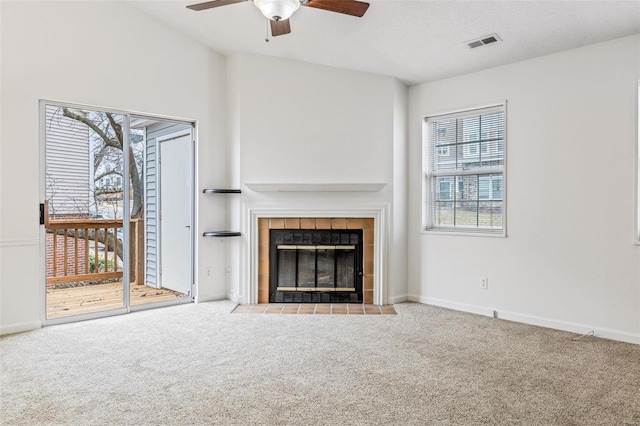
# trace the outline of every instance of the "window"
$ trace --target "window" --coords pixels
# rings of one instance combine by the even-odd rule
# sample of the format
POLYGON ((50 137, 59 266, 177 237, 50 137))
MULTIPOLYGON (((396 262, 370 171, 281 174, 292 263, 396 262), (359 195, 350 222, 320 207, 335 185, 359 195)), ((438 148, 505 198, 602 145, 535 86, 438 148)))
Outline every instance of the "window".
POLYGON ((425 119, 423 130, 424 134, 424 160, 423 167, 425 175, 424 226, 425 230, 478 232, 503 234, 505 226, 504 214, 505 120, 505 105, 495 106, 452 114, 429 117, 425 119))

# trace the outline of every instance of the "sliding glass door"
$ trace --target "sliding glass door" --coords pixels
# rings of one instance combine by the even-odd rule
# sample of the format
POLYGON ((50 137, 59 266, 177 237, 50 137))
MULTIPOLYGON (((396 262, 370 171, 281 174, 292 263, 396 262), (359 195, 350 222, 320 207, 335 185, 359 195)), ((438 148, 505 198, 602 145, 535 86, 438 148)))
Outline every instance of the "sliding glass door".
POLYGON ((44 256, 44 317, 48 324, 129 312, 132 307, 185 302, 191 300, 193 280, 193 145, 192 123, 131 115, 126 113, 59 103, 41 101, 41 117, 43 202, 41 206, 42 240, 44 256), (163 150, 166 158, 165 167, 167 177, 163 179, 163 150), (170 252, 177 243, 181 249, 179 254, 170 252), (167 221, 163 215, 163 205, 167 208, 167 221), (164 285, 163 272, 170 277, 164 285), (167 252, 165 269, 163 251, 167 252), (171 244, 162 246, 164 238, 171 244), (168 188, 162 191, 162 180, 168 188))

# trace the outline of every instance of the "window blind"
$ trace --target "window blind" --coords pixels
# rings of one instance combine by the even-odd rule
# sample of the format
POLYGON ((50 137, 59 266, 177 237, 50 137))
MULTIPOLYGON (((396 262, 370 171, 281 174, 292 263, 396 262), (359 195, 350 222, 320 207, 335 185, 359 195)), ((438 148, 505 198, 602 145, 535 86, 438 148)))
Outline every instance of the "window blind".
POLYGON ((504 204, 505 122, 504 105, 459 113, 426 118, 426 126, 428 146, 426 153, 428 198, 427 203, 429 214, 427 229, 454 230, 499 233, 504 231, 504 204))

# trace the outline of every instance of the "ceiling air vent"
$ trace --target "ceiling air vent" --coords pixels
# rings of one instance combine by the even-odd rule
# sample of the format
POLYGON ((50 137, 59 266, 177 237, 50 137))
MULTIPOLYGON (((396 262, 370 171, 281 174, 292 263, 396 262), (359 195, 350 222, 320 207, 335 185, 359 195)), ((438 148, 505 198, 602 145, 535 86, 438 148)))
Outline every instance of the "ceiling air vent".
POLYGON ((496 34, 494 33, 483 37, 466 42, 469 48, 473 49, 482 46, 501 41, 501 38, 496 34))

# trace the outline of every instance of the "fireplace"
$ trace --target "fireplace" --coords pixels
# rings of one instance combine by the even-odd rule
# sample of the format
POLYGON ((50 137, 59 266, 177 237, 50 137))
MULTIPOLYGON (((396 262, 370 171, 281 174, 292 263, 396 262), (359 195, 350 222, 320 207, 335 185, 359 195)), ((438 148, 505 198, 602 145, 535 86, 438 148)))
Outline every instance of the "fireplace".
POLYGON ((286 230, 271 229, 269 238, 270 262, 269 303, 363 303, 363 231, 354 229, 350 230, 324 230, 308 229, 286 230))
MULTIPOLYGON (((304 262, 316 264, 317 251, 319 251, 319 264, 325 274, 329 272, 327 266, 331 264, 330 256, 334 255, 334 266, 337 258, 341 267, 334 267, 332 274, 338 274, 329 285, 330 279, 321 274, 318 281, 313 271, 313 285, 311 285, 311 274, 302 277, 302 281, 295 281, 293 272, 284 273, 281 287, 296 287, 280 291, 300 293, 294 296, 295 300, 307 300, 320 297, 320 303, 331 303, 331 294, 361 293, 360 303, 374 304, 374 285, 377 281, 376 272, 375 226, 378 222, 377 218, 364 216, 356 217, 284 217, 273 215, 269 217, 258 217, 255 238, 256 244, 256 299, 249 299, 261 303, 270 303, 272 294, 272 277, 276 276, 271 271, 275 266, 278 253, 277 246, 272 253, 271 237, 272 231, 287 231, 306 234, 299 237, 283 237, 277 245, 286 246, 297 246, 288 248, 282 247, 283 256, 298 257, 303 250, 313 250, 313 257, 308 253, 302 253, 302 258, 294 263, 304 262), (345 269, 342 265, 349 263, 350 250, 357 262, 353 269, 355 276, 355 283, 351 286, 348 281, 342 278, 345 269), (360 241, 351 243, 351 237, 342 241, 341 233, 360 235, 360 241), (339 246, 355 246, 360 245, 358 250, 339 246), (321 231, 316 234, 309 231, 321 231), (323 235, 337 235, 327 237, 323 235)), ((304 303, 302 302, 284 302, 284 294, 282 303, 304 303)), ((341 298, 347 296, 332 296, 341 298)))

